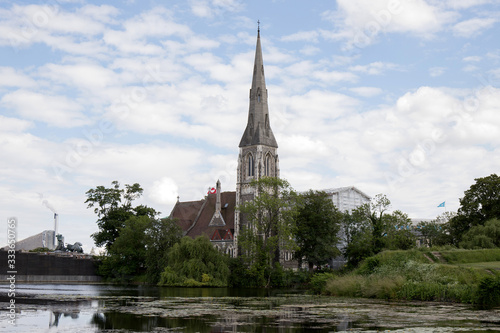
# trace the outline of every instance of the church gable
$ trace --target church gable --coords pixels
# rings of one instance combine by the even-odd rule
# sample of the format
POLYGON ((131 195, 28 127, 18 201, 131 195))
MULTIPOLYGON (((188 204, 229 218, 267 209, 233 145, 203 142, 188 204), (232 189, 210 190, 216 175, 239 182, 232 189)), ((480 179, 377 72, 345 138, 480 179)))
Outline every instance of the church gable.
MULTIPOLYGON (((226 230, 234 228, 234 217, 236 198, 236 192, 222 192, 220 195, 220 199, 221 207, 220 212, 216 215, 216 208, 217 194, 208 194, 202 202, 203 202, 202 206, 197 213, 197 216, 189 228, 185 229, 185 235, 194 238, 201 235, 205 235, 211 238, 214 234, 215 230, 222 229, 226 230)), ((226 235, 220 235, 221 238, 226 235)))

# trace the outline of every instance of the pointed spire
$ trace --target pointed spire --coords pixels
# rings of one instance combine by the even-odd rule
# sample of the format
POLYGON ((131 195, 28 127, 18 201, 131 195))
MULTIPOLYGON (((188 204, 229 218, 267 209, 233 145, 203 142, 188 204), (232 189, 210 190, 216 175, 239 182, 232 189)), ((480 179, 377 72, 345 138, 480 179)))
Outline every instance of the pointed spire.
POLYGON ((260 37, 260 21, 259 23, 253 73, 252 84, 250 91, 249 113, 247 126, 239 145, 241 147, 252 145, 266 145, 272 147, 278 147, 276 140, 270 126, 269 118, 267 90, 265 80, 262 52, 260 37))

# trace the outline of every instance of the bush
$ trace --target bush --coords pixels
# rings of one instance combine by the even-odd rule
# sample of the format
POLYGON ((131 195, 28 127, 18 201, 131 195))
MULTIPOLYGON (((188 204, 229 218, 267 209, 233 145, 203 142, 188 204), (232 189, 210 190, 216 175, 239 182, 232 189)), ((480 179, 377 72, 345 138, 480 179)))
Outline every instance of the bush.
POLYGON ((310 289, 311 289, 313 293, 317 294, 324 293, 326 285, 328 280, 333 279, 335 278, 335 274, 330 272, 326 272, 324 273, 317 273, 312 276, 310 280, 310 289))
POLYGON ((484 277, 479 283, 476 294, 475 301, 476 306, 480 309, 491 309, 495 307, 500 306, 500 278, 498 277, 495 278, 491 277, 484 277))
POLYGON ((368 275, 374 273, 375 269, 380 266, 380 261, 378 257, 369 257, 362 262, 357 272, 362 275, 368 275))

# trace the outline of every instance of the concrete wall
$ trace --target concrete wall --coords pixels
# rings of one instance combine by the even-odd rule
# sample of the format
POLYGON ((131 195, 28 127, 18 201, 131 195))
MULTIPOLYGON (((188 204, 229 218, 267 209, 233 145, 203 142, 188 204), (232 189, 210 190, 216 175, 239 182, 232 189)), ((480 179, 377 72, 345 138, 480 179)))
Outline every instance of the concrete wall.
MULTIPOLYGON (((91 256, 86 255, 61 253, 62 254, 51 253, 47 254, 43 253, 30 253, 16 252, 15 262, 16 278, 16 282, 25 282, 66 283, 70 282, 75 283, 84 283, 99 282, 101 279, 97 274, 95 262, 91 256)), ((7 268, 8 256, 8 251, 0 251, 0 282, 7 282, 7 275, 2 275, 12 270, 7 268)))

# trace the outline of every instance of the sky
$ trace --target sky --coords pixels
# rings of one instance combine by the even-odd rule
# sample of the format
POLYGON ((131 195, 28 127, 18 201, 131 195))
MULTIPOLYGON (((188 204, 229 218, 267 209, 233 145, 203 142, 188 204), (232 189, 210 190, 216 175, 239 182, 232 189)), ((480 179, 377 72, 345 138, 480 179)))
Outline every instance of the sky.
MULTIPOLYGON (((82 242, 87 253, 94 245, 90 235, 97 231, 96 214, 85 205, 86 191, 99 185, 110 187, 113 180, 123 185, 139 183, 145 192, 136 203, 148 205, 168 216, 179 195, 181 201, 201 200, 219 178, 224 191, 235 191, 238 145, 246 125, 258 23, 259 22, 269 103, 270 123, 278 143, 281 174, 298 191, 354 186, 372 197, 382 192, 391 200, 393 210, 398 209, 415 218, 431 219, 446 211, 457 211, 461 197, 477 178, 496 173, 500 164, 500 0, 366 0, 264 1, 214 0, 93 2, 84 0, 0 1, 0 218, 17 217, 17 240, 53 228, 53 212, 59 213, 59 230, 67 243, 82 242), (446 201, 446 208, 436 207, 446 201)), ((7 223, 4 224, 0 244, 7 244, 7 223)))

